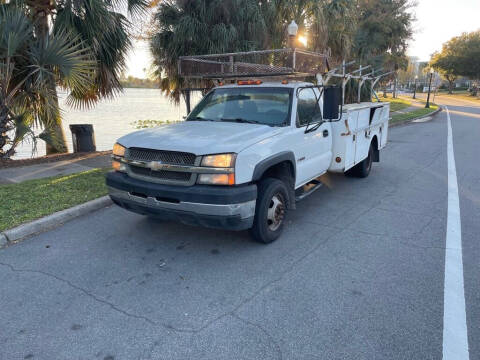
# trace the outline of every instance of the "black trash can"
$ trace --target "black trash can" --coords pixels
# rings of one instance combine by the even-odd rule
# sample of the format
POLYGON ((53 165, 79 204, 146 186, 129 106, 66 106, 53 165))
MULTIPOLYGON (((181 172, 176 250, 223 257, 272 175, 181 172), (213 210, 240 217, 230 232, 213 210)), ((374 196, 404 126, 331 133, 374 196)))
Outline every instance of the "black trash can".
POLYGON ((70 129, 72 133, 73 153, 81 152, 92 152, 96 151, 96 147, 95 143, 93 125, 89 124, 73 124, 75 125, 70 125, 70 129))

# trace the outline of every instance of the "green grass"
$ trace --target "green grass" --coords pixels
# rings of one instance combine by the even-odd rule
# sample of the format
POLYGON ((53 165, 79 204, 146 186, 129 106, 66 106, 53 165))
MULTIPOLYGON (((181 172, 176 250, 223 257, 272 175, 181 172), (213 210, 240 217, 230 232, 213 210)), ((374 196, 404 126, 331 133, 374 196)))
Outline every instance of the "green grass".
POLYGON ((480 102, 480 97, 475 97, 470 95, 470 93, 466 91, 462 92, 455 92, 455 90, 453 94, 443 93, 440 95, 443 96, 462 99, 472 101, 476 101, 480 102))
POLYGON ((390 102, 390 111, 393 112, 401 110, 409 107, 413 104, 411 102, 405 99, 399 98, 387 98, 379 97, 382 102, 386 101, 390 102))
POLYGON ((401 121, 405 121, 417 118, 418 117, 424 116, 429 114, 432 113, 438 109, 438 106, 434 104, 431 104, 429 109, 425 108, 420 108, 416 110, 407 113, 401 114, 395 114, 392 116, 391 123, 393 123, 401 121))
POLYGON ((94 169, 87 171, 74 174, 27 181, 21 183, 15 184, 0 185, 0 197, 1 201, 0 212, 0 231, 17 226, 21 224, 91 200, 103 196, 107 194, 107 189, 105 183, 105 175, 109 169, 94 169))

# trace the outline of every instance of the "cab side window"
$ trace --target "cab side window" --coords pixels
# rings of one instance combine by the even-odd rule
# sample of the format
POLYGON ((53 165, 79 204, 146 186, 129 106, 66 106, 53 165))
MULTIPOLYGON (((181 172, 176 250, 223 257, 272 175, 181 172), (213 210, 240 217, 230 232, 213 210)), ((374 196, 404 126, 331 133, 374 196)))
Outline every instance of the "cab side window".
POLYGON ((310 123, 316 122, 321 120, 321 112, 313 89, 309 88, 304 88, 299 91, 297 106, 297 120, 298 127, 302 127, 310 123))

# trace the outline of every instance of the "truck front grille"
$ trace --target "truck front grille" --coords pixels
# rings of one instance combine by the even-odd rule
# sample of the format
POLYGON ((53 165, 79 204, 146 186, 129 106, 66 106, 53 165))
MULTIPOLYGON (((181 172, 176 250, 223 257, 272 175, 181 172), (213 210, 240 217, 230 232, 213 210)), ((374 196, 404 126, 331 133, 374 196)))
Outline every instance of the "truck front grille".
POLYGON ((147 149, 141 148, 128 148, 126 152, 125 156, 127 160, 150 161, 159 161, 166 164, 185 165, 195 165, 196 155, 191 153, 170 151, 158 150, 147 149))
MULTIPOLYGON (((128 161, 148 162, 153 161, 160 162, 163 164, 189 166, 195 166, 197 162, 197 156, 191 153, 170 151, 148 149, 142 148, 127 148, 125 154, 125 159, 128 161)), ((164 170, 155 171, 147 167, 137 166, 131 163, 128 167, 128 172, 130 176, 142 180, 165 184, 190 186, 195 183, 197 175, 191 172, 187 172, 164 170)))

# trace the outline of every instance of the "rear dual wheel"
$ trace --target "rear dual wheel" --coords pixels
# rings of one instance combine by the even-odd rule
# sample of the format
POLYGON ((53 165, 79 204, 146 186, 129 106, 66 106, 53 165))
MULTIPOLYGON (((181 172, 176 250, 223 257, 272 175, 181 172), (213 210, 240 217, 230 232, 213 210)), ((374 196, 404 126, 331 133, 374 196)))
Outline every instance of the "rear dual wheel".
POLYGON ((251 236, 258 242, 267 244, 276 240, 281 234, 283 230, 288 204, 288 189, 284 182, 280 180, 272 178, 268 178, 261 181, 258 185, 258 194, 254 222, 253 226, 250 230, 251 236))
POLYGON ((365 178, 369 176, 372 167, 373 159, 373 152, 374 150, 372 144, 371 144, 369 148, 368 156, 364 160, 345 172, 346 175, 348 176, 361 178, 365 178))

